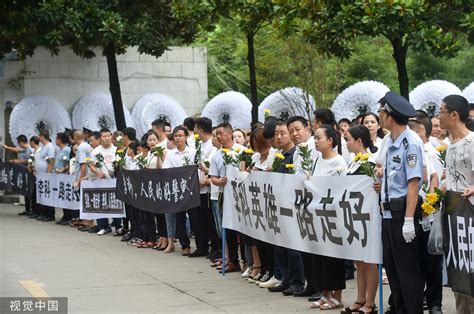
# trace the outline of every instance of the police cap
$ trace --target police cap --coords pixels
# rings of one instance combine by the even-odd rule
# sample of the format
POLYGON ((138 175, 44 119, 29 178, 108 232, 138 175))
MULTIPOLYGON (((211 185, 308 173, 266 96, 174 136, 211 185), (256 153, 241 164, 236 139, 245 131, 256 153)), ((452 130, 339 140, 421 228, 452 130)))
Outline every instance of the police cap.
POLYGON ((388 113, 399 120, 403 121, 407 121, 411 117, 416 117, 416 111, 412 105, 411 105, 407 99, 400 95, 390 91, 385 94, 385 96, 387 103, 384 108, 388 113))

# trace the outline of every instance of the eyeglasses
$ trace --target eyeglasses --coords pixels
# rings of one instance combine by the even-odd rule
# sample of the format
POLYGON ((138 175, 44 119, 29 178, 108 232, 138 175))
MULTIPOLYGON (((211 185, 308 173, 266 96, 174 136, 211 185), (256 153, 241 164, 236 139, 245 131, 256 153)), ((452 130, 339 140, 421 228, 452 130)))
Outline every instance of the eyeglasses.
POLYGON ((439 115, 446 113, 452 113, 449 111, 444 111, 440 110, 438 114, 439 115))

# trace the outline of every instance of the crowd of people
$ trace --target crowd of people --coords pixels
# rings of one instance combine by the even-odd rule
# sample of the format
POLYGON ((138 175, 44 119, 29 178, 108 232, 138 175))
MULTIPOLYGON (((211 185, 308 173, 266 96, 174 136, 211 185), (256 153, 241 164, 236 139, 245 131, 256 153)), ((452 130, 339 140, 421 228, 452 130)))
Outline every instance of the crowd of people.
MULTIPOLYGON (((421 205, 425 194, 438 188, 462 193, 463 197, 474 196, 474 107, 463 96, 451 95, 442 100, 438 116, 430 117, 423 111, 416 111, 404 97, 389 91, 379 102, 379 111, 366 113, 352 120, 344 119, 337 121, 330 109, 317 109, 312 117, 292 116, 285 120, 270 115, 247 130, 235 129, 228 123, 214 125, 208 117, 187 118, 172 130, 167 120, 155 120, 146 134, 138 138, 134 129, 128 127, 120 131, 76 129, 56 134, 53 145, 47 129, 28 139, 22 134, 17 139, 18 147, 2 146, 6 149, 18 153, 18 158, 9 162, 26 165, 34 172, 70 173, 76 177, 76 187, 84 180, 114 178, 119 154, 126 157, 123 167, 132 170, 147 168, 156 169, 174 168, 190 164, 199 165, 200 206, 175 214, 154 214, 126 204, 126 219, 79 220, 78 211, 63 209, 63 216, 55 224, 68 225, 81 231, 103 235, 111 232, 132 247, 157 250, 166 253, 174 252, 179 244, 183 257, 207 257, 218 272, 240 272, 242 278, 272 293, 308 298, 311 308, 323 310, 341 309, 347 313, 377 313, 376 296, 379 282, 377 265, 302 252, 264 242, 233 230, 226 230, 226 259, 222 261, 222 219, 223 189, 228 183, 225 172, 224 152, 252 150, 252 162, 240 162, 241 171, 270 171, 276 157, 283 159, 277 172, 303 176, 357 175, 362 173, 355 156, 367 156, 377 176, 373 188, 380 194, 384 266, 391 292, 389 313, 421 313, 424 307, 432 313, 442 313, 443 255, 429 255, 426 247, 432 216, 422 212, 421 205), (354 269, 357 270, 357 299, 343 301, 343 291, 346 287, 346 280, 354 279, 354 269), (303 147, 311 153, 311 166, 304 166, 300 151, 303 147), (439 158, 439 152, 447 148, 446 160, 439 158), (194 251, 190 240, 194 236, 194 251)), ((33 194, 31 199, 25 199, 25 210, 19 214, 44 222, 55 221, 55 209, 37 203, 33 194)), ((474 298, 455 293, 457 313, 474 313, 474 298)))

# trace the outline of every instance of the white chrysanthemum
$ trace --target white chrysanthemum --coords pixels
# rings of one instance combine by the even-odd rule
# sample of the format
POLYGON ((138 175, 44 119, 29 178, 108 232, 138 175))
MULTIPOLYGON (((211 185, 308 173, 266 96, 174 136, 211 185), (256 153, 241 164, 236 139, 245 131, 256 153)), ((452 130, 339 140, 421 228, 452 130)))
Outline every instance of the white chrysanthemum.
POLYGON ((382 83, 375 81, 362 81, 350 86, 340 93, 335 99, 331 108, 335 115, 337 121, 343 118, 347 118, 351 120, 361 114, 369 112, 376 112, 378 108, 378 102, 390 89, 382 83))
MULTIPOLYGON (((84 127, 93 131, 97 131, 103 128, 107 128, 114 132, 117 128, 111 95, 108 93, 92 93, 84 96, 75 104, 72 115, 74 128, 80 128, 84 127)), ((129 111, 125 105, 123 107, 126 123, 128 127, 135 127, 129 111)))
POLYGON ((149 93, 140 98, 136 103, 132 111, 132 115, 133 119, 136 123, 137 135, 141 136, 147 132, 151 127, 151 123, 158 118, 164 119, 170 123, 172 128, 173 128, 181 124, 187 116, 186 112, 179 103, 172 98, 166 95, 158 93, 149 93))
POLYGON ((463 90, 463 94, 465 98, 470 102, 468 103, 474 103, 474 82, 472 82, 463 90))
POLYGON ((251 102, 244 94, 233 91, 229 91, 220 94, 211 99, 204 108, 201 115, 212 120, 214 126, 224 122, 228 122, 235 128, 249 128, 251 123, 251 114, 252 106, 251 102))
POLYGON ((47 96, 31 96, 25 98, 16 105, 13 110, 10 117, 10 134, 12 139, 16 139, 20 135, 24 135, 28 138, 39 133, 39 129, 44 128, 49 131, 50 137, 54 137, 56 133, 63 132, 65 128, 71 128, 71 120, 69 115, 65 108, 61 104, 47 96))
POLYGON ((443 98, 449 95, 455 94, 462 95, 461 90, 455 85, 447 81, 441 80, 432 80, 423 83, 419 85, 409 94, 410 102, 414 107, 415 109, 420 110, 427 112, 430 117, 436 115, 438 112, 443 98))
POLYGON ((309 114, 312 116, 316 106, 314 99, 311 95, 300 88, 296 87, 288 87, 277 91, 269 95, 263 100, 259 106, 259 120, 264 122, 264 110, 270 110, 270 115, 277 117, 286 118, 290 116, 297 115, 308 117, 307 107, 310 110, 309 114))

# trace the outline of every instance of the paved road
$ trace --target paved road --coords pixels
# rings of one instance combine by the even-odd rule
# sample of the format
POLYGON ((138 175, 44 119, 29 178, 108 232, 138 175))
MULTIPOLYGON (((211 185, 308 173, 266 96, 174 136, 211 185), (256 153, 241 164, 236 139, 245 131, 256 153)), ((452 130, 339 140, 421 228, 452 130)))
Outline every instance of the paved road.
MULTIPOLYGON (((233 273, 223 277, 210 267, 208 262, 205 258, 193 259, 183 257, 178 253, 169 254, 127 246, 109 234, 101 237, 94 234, 82 233, 68 226, 61 226, 17 216, 21 208, 0 203, 0 296, 19 297, 29 297, 33 293, 44 292, 50 296, 61 297, 68 297, 69 313, 154 313, 185 312, 244 312, 315 312, 304 299, 272 294, 241 279, 239 274, 233 273)), ((348 303, 355 300, 355 280, 350 280, 342 298, 348 303)), ((454 299, 449 289, 444 290, 444 305, 447 313, 454 313, 454 299)), ((387 301, 388 287, 384 286, 385 304, 387 301)))

